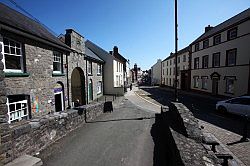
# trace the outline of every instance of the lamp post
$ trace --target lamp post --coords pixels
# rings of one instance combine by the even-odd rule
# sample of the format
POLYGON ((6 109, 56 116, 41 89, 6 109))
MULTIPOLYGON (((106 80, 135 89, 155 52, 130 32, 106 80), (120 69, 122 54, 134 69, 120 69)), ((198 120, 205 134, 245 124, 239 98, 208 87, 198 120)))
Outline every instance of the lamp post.
POLYGON ((175 91, 174 96, 175 96, 174 100, 177 101, 178 101, 178 97, 177 92, 178 94, 177 89, 177 82, 178 84, 177 75, 177 71, 178 73, 177 66, 177 60, 178 44, 178 39, 177 35, 178 35, 177 31, 178 27, 177 18, 177 0, 175 0, 175 91))

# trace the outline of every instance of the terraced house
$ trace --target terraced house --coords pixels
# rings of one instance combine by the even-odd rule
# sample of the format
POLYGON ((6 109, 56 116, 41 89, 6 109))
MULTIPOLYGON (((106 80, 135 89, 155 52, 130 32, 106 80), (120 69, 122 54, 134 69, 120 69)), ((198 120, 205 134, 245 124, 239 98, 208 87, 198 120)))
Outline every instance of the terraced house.
POLYGON ((0 88, 5 90, 7 99, 6 101, 8 118, 8 123, 13 123, 21 120, 44 115, 50 113, 64 110, 69 105, 65 101, 67 98, 66 88, 67 89, 66 69, 65 66, 67 57, 71 50, 67 45, 62 42, 39 23, 8 7, 0 3, 0 48, 2 59, 5 78, 0 88))
POLYGON ((205 28, 205 33, 199 37, 190 45, 192 53, 191 76, 191 90, 201 91, 206 93, 210 93, 215 95, 232 96, 238 96, 246 94, 250 92, 250 49, 249 45, 250 41, 250 8, 237 15, 214 27, 209 26, 205 28))
MULTIPOLYGON (((185 90, 188 90, 190 85, 189 82, 189 74, 190 76, 189 69, 189 47, 186 47, 177 52, 177 76, 178 81, 177 88, 185 90)), ((175 73, 175 54, 171 52, 170 56, 163 60, 161 64, 162 66, 162 85, 171 86, 169 87, 174 87, 175 73)))

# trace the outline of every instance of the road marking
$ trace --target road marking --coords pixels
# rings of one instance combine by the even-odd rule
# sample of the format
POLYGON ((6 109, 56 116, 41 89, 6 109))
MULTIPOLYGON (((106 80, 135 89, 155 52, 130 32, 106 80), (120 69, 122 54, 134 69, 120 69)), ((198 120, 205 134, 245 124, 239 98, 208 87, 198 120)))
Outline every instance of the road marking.
POLYGON ((137 96, 151 104, 152 104, 158 107, 161 107, 161 105, 156 104, 142 97, 138 94, 136 94, 138 93, 134 91, 134 92, 137 96))

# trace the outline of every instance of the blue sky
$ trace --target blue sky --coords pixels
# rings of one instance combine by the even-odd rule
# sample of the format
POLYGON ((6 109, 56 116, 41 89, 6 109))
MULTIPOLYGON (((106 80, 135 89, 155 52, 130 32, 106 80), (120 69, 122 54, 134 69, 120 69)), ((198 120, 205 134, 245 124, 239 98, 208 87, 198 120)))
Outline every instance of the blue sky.
MULTIPOLYGON (((65 33, 65 29, 73 28, 86 38, 92 41, 108 51, 112 49, 114 45, 118 46, 121 54, 131 62, 131 67, 135 62, 144 70, 148 69, 159 59, 164 59, 169 56, 170 52, 174 52, 174 0, 73 0, 14 0, 21 6, 57 34, 65 33)), ((208 25, 214 26, 237 14, 250 7, 250 0, 178 0, 178 22, 179 26, 178 33, 178 45, 179 50, 185 47, 204 32, 204 27, 208 25)), ((7 0, 0 0, 2 2, 14 8, 14 6, 7 0)))

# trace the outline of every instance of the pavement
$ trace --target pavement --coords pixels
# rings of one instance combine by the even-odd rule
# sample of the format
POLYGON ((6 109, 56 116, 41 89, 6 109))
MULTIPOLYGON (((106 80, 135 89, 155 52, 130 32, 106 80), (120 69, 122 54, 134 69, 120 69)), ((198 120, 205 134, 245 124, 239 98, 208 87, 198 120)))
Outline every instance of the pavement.
POLYGON ((153 105, 137 96, 134 92, 136 90, 136 86, 132 91, 127 92, 124 97, 118 97, 114 104, 114 111, 111 113, 104 113, 96 119, 87 123, 75 130, 65 137, 59 140, 49 147, 40 153, 39 158, 40 156, 45 166, 83 166, 81 165, 90 166, 109 166, 113 165, 116 166, 120 165, 125 166, 153 166, 155 161, 154 150, 154 141, 151 134, 152 126, 155 121, 155 113, 159 112, 160 108, 155 105, 153 105))

